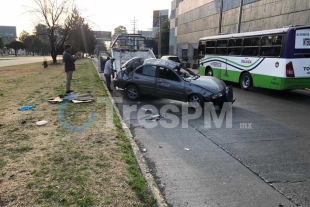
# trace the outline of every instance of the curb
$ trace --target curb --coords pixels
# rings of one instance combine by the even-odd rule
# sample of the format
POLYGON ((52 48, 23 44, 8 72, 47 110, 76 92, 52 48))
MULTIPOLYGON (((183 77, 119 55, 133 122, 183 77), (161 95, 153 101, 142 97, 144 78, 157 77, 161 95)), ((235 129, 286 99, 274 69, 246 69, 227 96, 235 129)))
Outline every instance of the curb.
MULTIPOLYGON (((122 127, 127 137, 129 138, 133 152, 142 174, 146 180, 149 188, 150 189, 153 196, 156 200, 157 207, 168 207, 168 205, 165 200, 158 187, 153 176, 150 172, 149 167, 148 169, 147 163, 142 154, 140 151, 138 146, 134 140, 134 138, 130 130, 123 120, 117 107, 113 98, 112 97, 110 92, 108 92, 108 89, 105 83, 103 81, 103 84, 106 90, 115 111, 122 125, 122 127)), ((92 61, 94 65, 101 80, 103 80, 102 79, 99 72, 97 67, 94 62, 95 61, 92 61)))

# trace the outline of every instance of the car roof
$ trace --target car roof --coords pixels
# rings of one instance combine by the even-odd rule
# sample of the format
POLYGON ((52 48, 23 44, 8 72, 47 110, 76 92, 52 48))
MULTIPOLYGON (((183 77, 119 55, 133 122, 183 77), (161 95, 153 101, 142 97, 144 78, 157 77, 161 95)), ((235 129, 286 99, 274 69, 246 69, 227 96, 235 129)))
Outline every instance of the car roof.
POLYGON ((178 67, 180 67, 180 63, 175 62, 170 60, 160 59, 150 58, 152 59, 145 59, 143 65, 147 65, 148 64, 160 66, 172 68, 172 69, 178 67))

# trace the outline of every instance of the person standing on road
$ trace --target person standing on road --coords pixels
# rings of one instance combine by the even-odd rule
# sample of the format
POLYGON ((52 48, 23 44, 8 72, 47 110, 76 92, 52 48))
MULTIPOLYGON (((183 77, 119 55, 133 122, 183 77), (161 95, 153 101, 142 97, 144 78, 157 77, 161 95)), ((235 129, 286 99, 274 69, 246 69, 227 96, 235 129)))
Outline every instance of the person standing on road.
POLYGON ((72 79, 73 73, 75 70, 75 62, 78 58, 80 55, 79 51, 74 57, 71 54, 72 46, 68 44, 66 44, 64 49, 65 49, 64 53, 63 54, 63 58, 64 66, 66 74, 66 93, 70 93, 74 91, 70 89, 71 85, 71 81, 72 79))
POLYGON ((114 71, 113 68, 113 63, 115 59, 112 57, 111 56, 110 60, 109 60, 105 63, 104 74, 106 80, 106 84, 109 91, 112 92, 113 90, 111 88, 111 76, 114 71))

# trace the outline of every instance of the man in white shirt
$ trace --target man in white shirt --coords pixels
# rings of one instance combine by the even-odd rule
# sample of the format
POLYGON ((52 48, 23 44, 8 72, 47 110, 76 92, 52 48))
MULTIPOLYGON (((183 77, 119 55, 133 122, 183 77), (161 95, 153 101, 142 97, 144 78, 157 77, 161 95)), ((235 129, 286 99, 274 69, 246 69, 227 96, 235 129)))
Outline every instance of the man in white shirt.
POLYGON ((110 60, 109 60, 105 63, 104 74, 105 77, 108 90, 111 92, 113 91, 110 86, 111 84, 111 77, 112 73, 116 70, 113 70, 113 63, 115 59, 112 57, 111 56, 110 60))

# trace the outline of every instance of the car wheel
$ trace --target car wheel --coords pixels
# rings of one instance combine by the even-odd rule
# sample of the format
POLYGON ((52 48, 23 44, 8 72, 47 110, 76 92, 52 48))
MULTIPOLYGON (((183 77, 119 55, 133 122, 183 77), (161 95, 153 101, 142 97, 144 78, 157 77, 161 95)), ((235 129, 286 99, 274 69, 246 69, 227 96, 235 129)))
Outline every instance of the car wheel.
POLYGON ((130 85, 126 88, 126 92, 127 96, 130 100, 135 100, 139 99, 140 95, 139 89, 134 85, 130 85))
POLYGON ((213 72, 212 68, 207 67, 209 68, 206 69, 206 76, 213 76, 213 72))
POLYGON ((205 106, 204 105, 204 100, 202 96, 198 94, 194 94, 190 96, 189 99, 189 103, 190 107, 197 108, 200 106, 201 107, 205 106))
POLYGON ((252 78, 250 74, 250 73, 247 72, 243 74, 242 75, 240 79, 240 85, 243 90, 249 90, 251 87, 253 83, 252 78))

